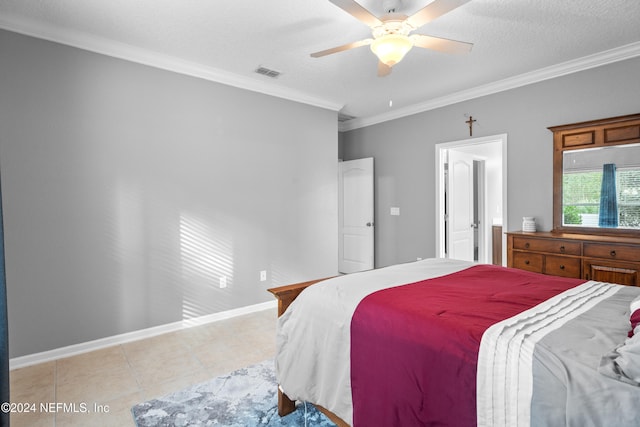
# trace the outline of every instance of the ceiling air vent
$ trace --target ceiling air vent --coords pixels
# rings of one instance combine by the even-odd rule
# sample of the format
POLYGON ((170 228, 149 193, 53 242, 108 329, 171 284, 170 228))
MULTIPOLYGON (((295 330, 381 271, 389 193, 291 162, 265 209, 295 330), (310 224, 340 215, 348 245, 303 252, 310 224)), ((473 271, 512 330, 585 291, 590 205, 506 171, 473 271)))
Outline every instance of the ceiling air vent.
POLYGON ((338 115, 338 121, 341 122, 345 122, 356 118, 357 117, 353 116, 343 113, 339 112, 338 115))
POLYGON ((257 73, 272 78, 277 78, 281 73, 281 72, 270 69, 260 66, 254 71, 257 73))

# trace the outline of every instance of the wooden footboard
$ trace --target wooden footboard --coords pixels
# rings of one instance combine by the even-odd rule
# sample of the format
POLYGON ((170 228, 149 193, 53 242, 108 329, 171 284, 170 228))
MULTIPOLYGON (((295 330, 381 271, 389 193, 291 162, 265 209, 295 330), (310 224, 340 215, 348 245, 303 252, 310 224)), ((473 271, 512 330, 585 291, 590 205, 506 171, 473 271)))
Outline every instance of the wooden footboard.
POLYGON ((280 317, 301 292, 308 287, 316 283, 332 278, 327 276, 327 278, 319 279, 273 288, 267 289, 270 292, 278 299, 278 317, 280 317))
MULTIPOLYGON (((268 289, 278 300, 278 317, 282 315, 290 305, 304 289, 318 282, 332 278, 331 277, 319 279, 268 289)), ((295 411, 295 402, 285 395, 278 386, 278 413, 281 417, 295 411)), ((318 405, 315 405, 317 409, 327 416, 333 422, 339 427, 349 427, 349 425, 330 411, 318 405)))

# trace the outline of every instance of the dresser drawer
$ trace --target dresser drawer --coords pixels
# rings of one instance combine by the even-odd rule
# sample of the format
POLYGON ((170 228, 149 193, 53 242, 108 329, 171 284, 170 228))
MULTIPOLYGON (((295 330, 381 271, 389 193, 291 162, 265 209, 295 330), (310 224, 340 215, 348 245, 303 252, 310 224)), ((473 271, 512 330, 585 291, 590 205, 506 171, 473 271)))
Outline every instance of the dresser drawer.
POLYGON ((544 270, 545 274, 567 277, 580 278, 581 276, 581 258, 575 258, 547 255, 545 258, 545 265, 544 270))
POLYGON ((585 243, 584 248, 584 256, 587 257, 615 260, 633 261, 638 262, 640 261, 640 247, 631 245, 609 244, 589 243, 585 243))
POLYGON ((539 254, 531 253, 514 252, 513 257, 513 267, 534 272, 543 273, 543 267, 544 255, 539 254))
POLYGON ((513 245, 514 249, 519 249, 552 253, 574 255, 581 255, 581 243, 567 240, 547 239, 532 238, 521 236, 514 236, 513 241, 513 245))
POLYGON ((618 284, 636 286, 640 286, 640 263, 628 263, 615 261, 605 261, 597 259, 584 259, 584 278, 588 280, 593 280, 618 284))

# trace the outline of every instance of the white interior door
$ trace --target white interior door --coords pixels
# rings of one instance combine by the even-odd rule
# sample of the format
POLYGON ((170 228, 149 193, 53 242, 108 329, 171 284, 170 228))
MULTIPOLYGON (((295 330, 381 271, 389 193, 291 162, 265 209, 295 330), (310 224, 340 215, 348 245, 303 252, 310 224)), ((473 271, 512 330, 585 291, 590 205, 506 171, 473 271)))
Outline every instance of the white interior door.
POLYGON ((339 162, 339 272, 344 273, 351 273, 374 268, 374 190, 373 157, 355 160, 339 162))
POLYGON ((448 219, 450 240, 449 245, 449 258, 474 261, 474 234, 475 230, 474 217, 474 181, 473 156, 467 153, 449 150, 449 182, 448 189, 449 199, 448 219))

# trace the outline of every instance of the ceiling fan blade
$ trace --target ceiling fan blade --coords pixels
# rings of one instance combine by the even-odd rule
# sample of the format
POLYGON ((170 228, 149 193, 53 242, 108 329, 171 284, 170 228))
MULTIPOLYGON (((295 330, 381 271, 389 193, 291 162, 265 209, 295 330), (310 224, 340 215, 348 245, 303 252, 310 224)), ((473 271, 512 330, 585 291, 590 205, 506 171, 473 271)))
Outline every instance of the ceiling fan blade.
POLYGON ((360 41, 350 43, 340 46, 325 50, 313 53, 309 56, 316 58, 336 53, 355 48, 371 44, 372 39, 365 39, 360 41))
POLYGON ((378 74, 377 72, 378 77, 384 77, 392 73, 392 67, 388 66, 380 61, 378 63, 378 74))
POLYGON ((417 34, 410 36, 414 43, 414 46, 430 49, 446 53, 466 53, 470 52, 473 45, 472 43, 458 41, 442 38, 417 34))
POLYGON ((471 0, 435 0, 414 14, 407 18, 406 22, 414 28, 417 28, 449 12, 454 9, 463 5, 471 0))
POLYGON ((339 7, 359 20, 367 25, 371 27, 382 25, 382 21, 375 16, 370 12, 359 4, 353 0, 329 0, 330 2, 339 7))

